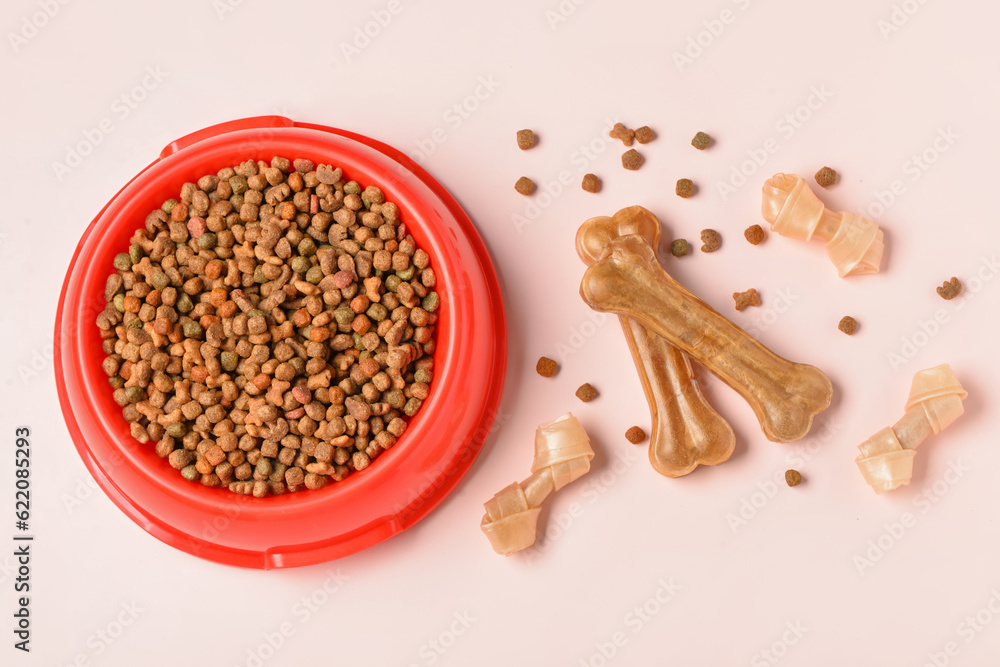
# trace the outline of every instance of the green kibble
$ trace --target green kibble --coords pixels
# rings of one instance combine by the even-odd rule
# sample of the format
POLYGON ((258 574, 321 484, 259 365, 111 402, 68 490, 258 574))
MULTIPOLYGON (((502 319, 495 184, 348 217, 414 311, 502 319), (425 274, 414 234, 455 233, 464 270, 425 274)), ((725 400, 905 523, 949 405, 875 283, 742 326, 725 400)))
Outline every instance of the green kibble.
POLYGON ((248 190, 248 186, 247 179, 241 175, 234 175, 228 181, 232 189, 233 195, 241 195, 248 190))
POLYGON ((188 430, 183 422, 174 422, 167 427, 165 431, 168 436, 177 439, 183 438, 188 430))
POLYGON ((185 293, 181 293, 181 295, 177 298, 175 306, 178 311, 182 313, 189 313, 194 307, 192 302, 190 296, 185 293))
POLYGON ((671 254, 675 257, 680 257, 689 254, 690 250, 690 247, 686 239, 676 239, 671 244, 671 254))
POLYGON ((232 372, 237 368, 239 361, 239 357, 237 353, 232 351, 223 351, 220 356, 220 362, 223 369, 228 372, 232 372))
POLYGON ((143 252, 140 246, 132 244, 129 249, 129 256, 131 260, 133 265, 138 263, 143 257, 143 252))
POLYGON ((232 206, 234 211, 239 211, 245 203, 245 199, 243 195, 233 195, 229 200, 232 206))
POLYGON ((285 473, 289 467, 279 461, 272 463, 272 471, 269 477, 270 481, 283 481, 285 473))
POLYGON ((203 327, 197 322, 192 320, 184 323, 182 326, 182 330, 185 337, 193 339, 200 338, 203 334, 203 327))
POLYGON ((333 314, 334 318, 339 326, 349 326, 353 321, 355 317, 355 314, 351 308, 346 305, 342 305, 335 310, 333 314))
POLYGON ((436 311, 440 305, 440 298, 437 292, 430 292, 422 301, 422 307, 425 311, 432 312, 436 311))
POLYGON ((385 274, 385 271, 380 269, 375 269, 374 271, 374 275, 379 278, 384 278, 385 274))
POLYGON ((177 199, 171 198, 163 203, 161 207, 162 210, 169 215, 174 207, 179 203, 177 199))
POLYGON ((411 397, 405 404, 403 408, 404 414, 411 417, 415 415, 421 407, 422 402, 419 398, 411 397))
POLYGON ((158 270, 153 273, 149 280, 150 284, 157 290, 164 290, 170 283, 168 276, 162 271, 158 270))
POLYGON ((385 394, 385 401, 392 407, 396 409, 400 409, 404 407, 406 399, 401 389, 392 389, 385 394))
POLYGON ((356 332, 351 335, 353 335, 354 347, 359 350, 363 351, 367 350, 366 346, 364 345, 362 336, 356 332))
POLYGON ((145 398, 145 392, 141 387, 135 386, 125 387, 125 397, 129 403, 137 403, 145 398))
POLYGON ((301 357, 296 356, 291 359, 288 363, 292 366, 295 371, 297 375, 301 375, 305 373, 306 367, 306 361, 301 357))
POLYGON ((362 196, 361 198, 363 206, 366 210, 370 210, 371 204, 371 203, 366 197, 362 196))
POLYGON ((387 290, 391 292, 395 292, 402 280, 397 274, 392 274, 385 278, 384 283, 387 290))
POLYGON ((432 382, 433 374, 430 370, 422 369, 417 369, 414 374, 414 381, 421 383, 429 384, 432 382))
POLYGON ((125 296, 123 293, 119 293, 114 296, 113 302, 116 309, 119 313, 125 313, 124 304, 124 300, 125 296))
POLYGON ((317 250, 315 242, 311 237, 305 237, 298 243, 297 249, 300 256, 307 257, 312 256, 317 250))
POLYGON ((366 349, 365 349, 363 350, 362 350, 359 356, 359 361, 362 361, 368 358, 372 355, 372 352, 366 349))
POLYGON ((256 467, 256 473, 258 476, 266 478, 271 474, 271 458, 262 455, 258 460, 256 467))
POLYGON ((345 195, 348 194, 359 194, 363 191, 360 186, 357 182, 352 180, 346 183, 343 190, 345 195))
POLYGON ((119 389, 124 387, 125 381, 122 377, 116 375, 108 379, 110 385, 115 389, 119 389))
POLYGON ((415 268, 412 264, 404 270, 400 271, 396 271, 395 274, 401 281, 408 281, 412 279, 415 272, 415 268))
POLYGON ((255 269, 253 278, 255 283, 262 284, 268 282, 268 280, 266 276, 263 272, 262 266, 258 265, 255 269))
POLYGON ((217 244, 217 235, 213 232, 206 232, 199 237, 196 241, 199 248, 203 250, 210 250, 215 248, 217 244))
POLYGON ((143 324, 142 320, 137 317, 132 318, 126 325, 126 329, 135 329, 142 328, 143 324))
POLYGON ((386 307, 379 303, 372 303, 366 311, 367 316, 372 320, 376 322, 381 322, 387 317, 388 313, 386 307))
POLYGON ((182 477, 189 481, 198 481, 201 475, 194 464, 182 468, 181 473, 182 477))
POLYGON ((246 313, 248 319, 259 317, 265 317, 266 315, 263 311, 255 307, 246 313))
POLYGON ((314 266, 309 269, 306 274, 306 281, 310 283, 315 285, 322 281, 325 276, 324 275, 322 268, 318 266, 314 266))
POLYGON ((290 265, 293 271, 300 274, 305 274, 312 268, 312 264, 306 257, 299 256, 292 258, 290 265))
POLYGON ((116 269, 123 271, 129 271, 132 267, 133 263, 129 253, 119 253, 114 257, 113 263, 116 269))

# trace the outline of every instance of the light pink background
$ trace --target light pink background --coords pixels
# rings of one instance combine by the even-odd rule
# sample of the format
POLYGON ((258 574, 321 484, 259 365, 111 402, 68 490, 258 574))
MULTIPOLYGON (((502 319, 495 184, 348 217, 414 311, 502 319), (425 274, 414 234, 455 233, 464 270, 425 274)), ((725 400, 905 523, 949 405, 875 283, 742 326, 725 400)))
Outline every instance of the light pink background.
MULTIPOLYGON (((340 665, 984 665, 1000 653, 996 425, 997 245, 997 8, 983 3, 745 1, 671 4, 590 1, 481 3, 441 2, 268 3, 261 1, 51 3, 15 0, 1 9, 3 222, 0 228, 2 439, 2 508, 11 507, 13 426, 28 423, 35 431, 34 653, 15 652, 6 633, 0 659, 4 665, 294 665, 317 659, 340 665), (52 317, 64 269, 83 229, 108 198, 173 139, 209 124, 266 112, 359 131, 413 153, 465 205, 491 249, 503 284, 511 345, 500 427, 456 492, 421 524, 386 543, 339 562, 291 571, 245 571, 201 561, 146 536, 97 490, 76 455, 58 411, 51 362, 52 317), (571 243, 579 222, 631 204, 645 204, 665 222, 665 237, 695 238, 708 226, 724 236, 720 251, 664 261, 671 274, 781 355, 822 367, 834 383, 835 399, 807 439, 790 445, 767 442, 745 402, 703 372, 705 391, 738 433, 737 451, 727 464, 672 481, 657 474, 622 434, 633 423, 649 428, 647 409, 616 320, 593 315, 576 295, 582 268, 571 243), (885 228, 887 252, 881 275, 839 280, 821 248, 771 236, 757 248, 743 241, 742 230, 759 220, 760 185, 778 170, 809 175, 825 164, 840 170, 842 181, 821 196, 833 208, 868 212, 885 228), (554 496, 537 549, 506 560, 493 554, 478 528, 483 500, 529 471, 534 427, 569 409, 589 429, 597 455, 592 473, 554 496), (970 393, 964 418, 920 449, 913 485, 879 498, 864 484, 853 462, 858 442, 900 417, 913 372, 948 361, 970 393), (625 172, 605 130, 615 120, 657 131, 640 172, 625 172), (933 289, 954 274, 966 284, 967 298, 945 303, 933 289), (762 307, 735 313, 730 294, 753 286, 762 294, 762 307), (561 357, 562 371, 549 381, 532 370, 539 355, 561 357), (67 174, 57 165, 79 143, 98 144, 67 174), (514 131, 533 127, 541 140, 530 153, 516 150, 514 131), (672 195, 680 177, 693 178, 701 191, 688 201, 672 195), (598 387, 601 398, 584 406, 572 394, 583 381, 598 387), (772 480, 792 466, 807 480, 794 490, 772 480), (578 189, 588 170, 605 181, 598 196, 578 189), (718 139, 705 153, 687 145, 699 129, 718 139), (541 187, 529 200, 511 187, 522 174, 541 187), (845 313, 862 324, 851 339, 835 328, 845 313)), ((0 557, 0 617, 13 611, 12 559, 0 557)))

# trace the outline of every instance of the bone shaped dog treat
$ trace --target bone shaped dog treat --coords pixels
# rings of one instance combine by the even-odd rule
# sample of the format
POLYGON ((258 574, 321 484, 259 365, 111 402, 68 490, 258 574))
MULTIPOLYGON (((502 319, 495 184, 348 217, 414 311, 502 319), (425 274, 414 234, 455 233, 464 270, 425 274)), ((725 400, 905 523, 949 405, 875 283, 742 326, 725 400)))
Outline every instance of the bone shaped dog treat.
POLYGON ((637 321, 691 356, 735 390, 750 404, 767 439, 782 442, 799 439, 809 431, 814 415, 829 406, 832 396, 832 386, 828 378, 816 367, 791 362, 775 354, 671 278, 657 262, 654 251, 641 236, 631 235, 610 241, 606 246, 603 256, 585 272, 580 289, 581 297, 594 309, 624 315, 637 321))
POLYGON ((878 273, 884 249, 884 234, 873 221, 849 212, 832 212, 826 209, 802 177, 779 173, 768 180, 763 187, 762 214, 774 231, 783 236, 808 241, 814 236, 824 241, 828 256, 836 267, 840 276, 878 273))
POLYGON ((963 400, 968 395, 948 365, 942 365, 917 372, 914 376, 904 415, 894 426, 882 429, 859 446, 860 453, 855 460, 867 483, 879 494, 910 483, 915 449, 928 437, 941 431, 964 413, 963 400))
POLYGON ((538 427, 535 436, 535 455, 530 476, 522 482, 509 485, 484 504, 486 512, 481 523, 481 529, 490 541, 495 553, 509 555, 531 546, 535 542, 537 521, 543 501, 551 494, 587 473, 594 455, 587 433, 571 413, 567 413, 538 427))
MULTIPOLYGON (((680 477, 693 471, 699 464, 714 465, 728 460, 734 450, 735 436, 731 427, 708 403, 697 384, 687 355, 639 323, 627 317, 618 316, 652 415, 648 454, 653 468, 665 476, 680 477)), ((590 218, 581 225, 576 236, 577 253, 588 266, 598 260, 610 240, 630 234, 642 236, 654 250, 659 244, 660 222, 651 212, 640 206, 632 206, 618 211, 614 216, 590 218)))

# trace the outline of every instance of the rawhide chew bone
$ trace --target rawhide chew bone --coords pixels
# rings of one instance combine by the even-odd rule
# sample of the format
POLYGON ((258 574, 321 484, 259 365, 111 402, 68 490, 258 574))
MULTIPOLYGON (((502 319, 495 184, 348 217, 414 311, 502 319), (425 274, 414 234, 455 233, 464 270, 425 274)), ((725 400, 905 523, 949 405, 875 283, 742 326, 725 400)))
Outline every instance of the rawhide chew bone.
POLYGON ((948 365, 942 365, 917 372, 913 378, 904 416, 893 426, 882 429, 859 446, 860 453, 855 460, 867 483, 879 494, 910 483, 915 449, 929 436, 940 432, 964 413, 963 402, 967 394, 948 365))
MULTIPOLYGON (((699 388, 687 355, 636 321, 623 316, 618 316, 652 415, 648 455, 654 469, 667 477, 679 477, 690 473, 699 465, 714 465, 726 461, 732 454, 736 438, 731 427, 709 404, 699 388)), ((609 241, 622 235, 637 234, 645 239, 653 249, 659 246, 660 222, 651 212, 639 205, 618 210, 614 215, 591 218, 582 224, 576 236, 577 252, 588 266, 599 259, 609 241)))
POLYGON ((804 179, 798 176, 779 173, 767 180, 763 187, 762 214, 774 231, 783 236, 808 241, 815 236, 824 241, 828 256, 836 267, 840 276, 878 273, 884 249, 884 235, 875 222, 852 213, 829 211, 813 192, 804 179))
POLYGON ((586 270, 579 290, 584 300, 595 310, 611 312, 634 319, 689 355, 739 393, 750 404, 767 439, 781 442, 797 440, 809 431, 814 415, 829 406, 832 396, 832 386, 828 378, 816 367, 791 362, 775 354, 678 283, 666 273, 656 260, 654 251, 641 236, 631 235, 608 241, 602 258, 586 270))
POLYGON ((587 473, 594 455, 587 433, 571 413, 567 413, 538 427, 535 436, 535 453, 531 475, 522 482, 509 485, 484 504, 486 511, 481 523, 481 529, 490 541, 495 553, 508 555, 529 547, 535 542, 537 521, 541 505, 548 496, 587 473))

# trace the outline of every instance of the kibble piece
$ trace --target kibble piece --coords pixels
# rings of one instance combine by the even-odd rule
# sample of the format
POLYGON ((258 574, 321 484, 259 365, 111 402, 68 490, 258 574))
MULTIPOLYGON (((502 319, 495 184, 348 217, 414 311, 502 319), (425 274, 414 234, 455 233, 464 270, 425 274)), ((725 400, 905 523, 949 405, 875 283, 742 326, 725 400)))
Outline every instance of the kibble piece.
POLYGON ((691 196, 695 193, 695 188, 693 182, 689 179, 684 178, 677 181, 675 189, 675 193, 682 198, 687 198, 691 196))
POLYGON ((721 237, 717 231, 710 229, 701 230, 701 239, 703 243, 701 250, 703 252, 713 252, 719 248, 721 244, 721 237))
POLYGON ((706 133, 698 131, 691 142, 692 146, 699 150, 704 150, 712 142, 712 138, 706 133))
POLYGON ((592 193, 596 193, 600 191, 602 183, 601 179, 595 175, 588 173, 583 177, 582 184, 582 190, 592 193))
POLYGON ((655 138, 654 132, 647 126, 643 126, 635 130, 634 137, 637 142, 641 144, 647 144, 655 138))
POLYGON ((644 159, 640 153, 634 149, 630 149, 623 154, 621 158, 622 164, 623 167, 628 170, 638 170, 643 163, 644 159))
POLYGON ((838 325, 838 329, 848 335, 852 335, 856 332, 858 325, 857 321, 852 316, 844 316, 840 321, 838 325))
POLYGON ((950 300, 959 295, 962 291, 963 287, 958 278, 953 276, 949 281, 945 281, 941 286, 936 288, 937 293, 945 300, 950 300))
POLYGON ((539 358, 538 362, 536 364, 536 372, 543 377, 551 377, 555 375, 559 368, 558 362, 544 356, 539 358))
POLYGON ((687 255, 690 251, 690 246, 686 239, 677 239, 672 241, 670 249, 672 256, 677 257, 681 257, 687 255))
POLYGON ((515 184, 515 190, 519 193, 526 196, 532 194, 535 188, 535 186, 532 180, 526 177, 520 177, 515 184))
POLYGON ((590 383, 585 383, 578 388, 575 394, 580 400, 586 403, 591 401, 597 397, 598 393, 594 387, 590 383))
POLYGON ((633 130, 627 128, 620 122, 615 124, 609 133, 609 137, 620 140, 627 147, 632 145, 635 134, 633 130))
POLYGON ((734 292, 733 297, 735 301, 735 307, 738 312, 749 306, 759 306, 761 303, 759 296, 755 288, 752 288, 744 292, 734 292))
POLYGON ((745 230, 744 235, 748 242, 754 245, 758 245, 765 237, 765 232, 759 224, 753 224, 745 230))
POLYGON ((838 173, 833 169, 825 166, 818 171, 817 171, 814 177, 818 185, 824 188, 830 187, 836 183, 838 179, 838 173))
POLYGON ((516 134, 517 145, 522 150, 527 150, 533 147, 536 143, 536 139, 533 131, 529 129, 518 130, 516 134))
POLYGON ((796 486, 801 483, 802 479, 801 475, 798 471, 793 469, 790 469, 785 472, 785 478, 786 484, 790 487, 796 486))
POLYGON ((643 429, 637 426, 633 426, 626 431, 625 436, 628 441, 633 444, 638 444, 644 441, 647 436, 643 429))

